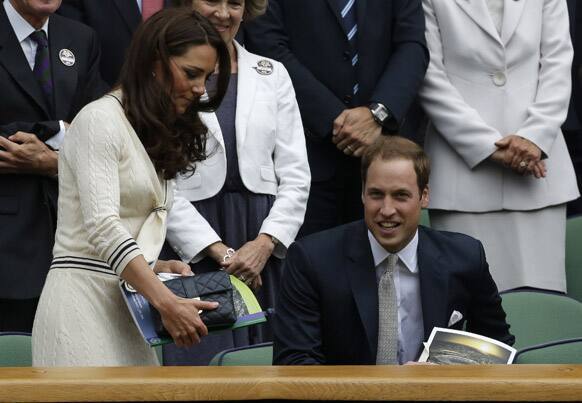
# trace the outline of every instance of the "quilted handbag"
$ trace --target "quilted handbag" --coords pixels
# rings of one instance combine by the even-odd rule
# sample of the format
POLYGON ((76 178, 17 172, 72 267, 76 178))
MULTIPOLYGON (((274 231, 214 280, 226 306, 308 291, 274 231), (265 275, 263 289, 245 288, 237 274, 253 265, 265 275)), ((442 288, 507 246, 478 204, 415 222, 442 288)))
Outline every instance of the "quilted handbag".
MULTIPOLYGON (((221 270, 220 270, 190 276, 184 276, 162 282, 176 295, 183 298, 198 298, 203 301, 219 302, 219 306, 215 310, 202 311, 200 317, 207 327, 214 328, 228 327, 236 321, 237 317, 234 306, 233 289, 228 273, 221 270)), ((164 329, 159 312, 151 305, 153 321, 155 329, 160 337, 164 337, 169 336, 168 332, 164 329)))

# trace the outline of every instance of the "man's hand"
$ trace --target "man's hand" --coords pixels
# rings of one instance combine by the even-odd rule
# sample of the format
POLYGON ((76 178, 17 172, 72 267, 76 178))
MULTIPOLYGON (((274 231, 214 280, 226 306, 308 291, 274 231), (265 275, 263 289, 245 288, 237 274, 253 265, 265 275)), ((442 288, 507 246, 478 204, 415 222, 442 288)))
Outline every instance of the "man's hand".
POLYGON ((350 109, 346 109, 334 120, 333 129, 333 136, 332 140, 338 149, 348 155, 352 155, 356 157, 362 156, 368 146, 372 144, 381 134, 382 128, 374 119, 371 112, 368 107, 358 107, 350 109))
POLYGON ((19 173, 34 174, 50 176, 55 176, 58 171, 58 154, 43 143, 34 134, 25 132, 18 132, 8 138, 0 137, 0 147, 5 150, 0 150, 0 174, 19 173))

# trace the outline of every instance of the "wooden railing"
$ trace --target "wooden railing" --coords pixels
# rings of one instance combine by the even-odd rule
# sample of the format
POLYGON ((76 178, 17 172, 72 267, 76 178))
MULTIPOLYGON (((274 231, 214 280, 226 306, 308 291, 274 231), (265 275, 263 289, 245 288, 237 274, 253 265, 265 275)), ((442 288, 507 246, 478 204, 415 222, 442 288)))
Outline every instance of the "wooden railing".
POLYGON ((522 365, 500 366, 436 366, 412 365, 407 366, 267 367, 133 367, 109 368, 0 368, 0 401, 7 402, 161 401, 199 401, 284 399, 293 400, 440 401, 582 401, 582 365, 522 365))

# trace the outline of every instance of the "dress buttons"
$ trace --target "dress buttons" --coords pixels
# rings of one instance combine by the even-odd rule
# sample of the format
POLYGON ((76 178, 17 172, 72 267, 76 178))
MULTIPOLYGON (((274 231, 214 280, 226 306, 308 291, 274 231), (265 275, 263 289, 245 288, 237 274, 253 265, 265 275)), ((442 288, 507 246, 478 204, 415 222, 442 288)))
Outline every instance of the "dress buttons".
POLYGON ((497 72, 493 74, 492 79, 493 83, 497 86, 504 86, 506 83, 506 75, 502 72, 497 72))

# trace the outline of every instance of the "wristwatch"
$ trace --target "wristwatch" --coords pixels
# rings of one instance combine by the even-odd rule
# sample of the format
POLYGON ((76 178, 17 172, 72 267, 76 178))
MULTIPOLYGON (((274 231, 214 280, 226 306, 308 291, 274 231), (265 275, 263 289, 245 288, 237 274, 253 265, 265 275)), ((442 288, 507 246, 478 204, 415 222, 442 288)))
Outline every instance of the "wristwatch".
POLYGON ((398 123, 392 114, 383 104, 379 103, 370 103, 369 108, 375 121, 382 127, 382 134, 394 134, 398 132, 398 123))

